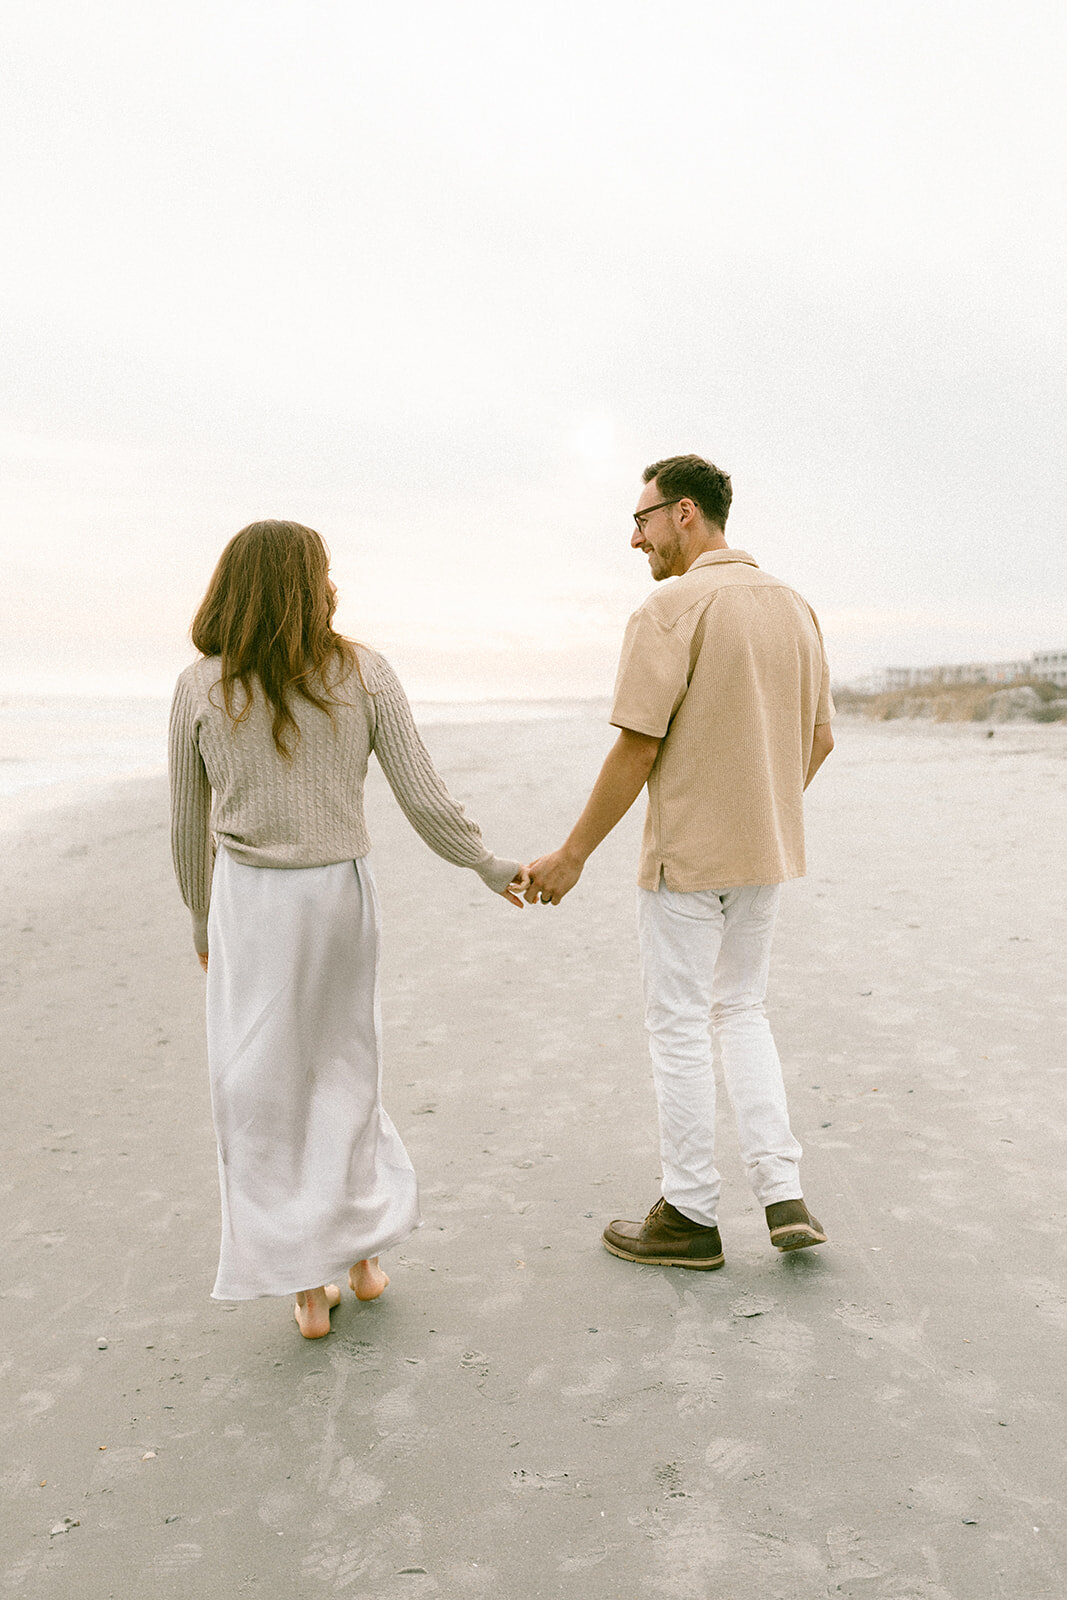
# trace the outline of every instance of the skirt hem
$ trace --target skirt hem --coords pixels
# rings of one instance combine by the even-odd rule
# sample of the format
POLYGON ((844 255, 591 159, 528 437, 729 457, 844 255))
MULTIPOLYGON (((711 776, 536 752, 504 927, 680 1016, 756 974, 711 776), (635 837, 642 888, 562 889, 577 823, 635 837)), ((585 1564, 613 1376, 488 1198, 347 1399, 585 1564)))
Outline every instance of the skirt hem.
POLYGON ((220 1293, 217 1286, 212 1290, 210 1298, 216 1302, 237 1303, 258 1299, 283 1297, 333 1281, 341 1276, 347 1280, 348 1268, 358 1260, 381 1254, 396 1247, 424 1225, 421 1216, 414 1224, 391 1236, 384 1242, 367 1251, 362 1255, 353 1255, 340 1266, 336 1265, 320 1273, 313 1282, 301 1282, 290 1287, 257 1289, 240 1293, 220 1293))

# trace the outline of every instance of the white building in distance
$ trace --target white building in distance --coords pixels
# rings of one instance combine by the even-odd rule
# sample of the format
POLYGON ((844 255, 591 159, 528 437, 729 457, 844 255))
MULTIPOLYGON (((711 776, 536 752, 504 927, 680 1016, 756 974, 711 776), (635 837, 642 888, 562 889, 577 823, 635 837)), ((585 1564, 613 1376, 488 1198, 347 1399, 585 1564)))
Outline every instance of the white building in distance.
POLYGON ((914 668, 892 667, 865 680, 864 686, 870 692, 879 692, 874 686, 876 678, 881 678, 880 689, 891 690, 959 684, 987 685, 1006 685, 1023 680, 1043 680, 1067 689, 1067 649, 1036 652, 1027 660, 940 665, 914 668))
POLYGON ((1067 650, 1062 649, 1057 651, 1036 652, 1032 657, 1031 673, 1033 677, 1049 681, 1060 687, 1067 687, 1067 650))

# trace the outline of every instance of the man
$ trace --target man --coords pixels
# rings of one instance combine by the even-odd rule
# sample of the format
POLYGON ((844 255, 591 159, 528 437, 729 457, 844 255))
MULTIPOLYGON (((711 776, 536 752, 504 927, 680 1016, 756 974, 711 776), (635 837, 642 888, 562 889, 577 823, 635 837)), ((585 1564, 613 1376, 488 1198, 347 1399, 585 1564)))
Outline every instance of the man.
POLYGON ((781 882, 804 874, 802 792, 833 747, 828 669, 818 621, 801 596, 726 543, 725 526, 732 496, 729 475, 693 454, 660 461, 645 469, 631 545, 645 554, 658 587, 630 619, 624 639, 610 722, 621 730, 577 823, 562 848, 531 863, 526 901, 557 905, 579 879, 586 859, 626 812, 647 782, 649 797, 638 875, 639 931, 646 1018, 659 1115, 663 1192, 643 1223, 617 1220, 602 1235, 608 1251, 630 1261, 712 1270, 724 1264, 717 1215, 721 1182, 714 1164, 715 1100, 712 1035, 736 1117, 742 1157, 775 1246, 786 1251, 826 1242, 826 1234, 803 1202, 798 1166, 801 1150, 790 1129, 780 1063, 764 1009, 770 952, 781 882))

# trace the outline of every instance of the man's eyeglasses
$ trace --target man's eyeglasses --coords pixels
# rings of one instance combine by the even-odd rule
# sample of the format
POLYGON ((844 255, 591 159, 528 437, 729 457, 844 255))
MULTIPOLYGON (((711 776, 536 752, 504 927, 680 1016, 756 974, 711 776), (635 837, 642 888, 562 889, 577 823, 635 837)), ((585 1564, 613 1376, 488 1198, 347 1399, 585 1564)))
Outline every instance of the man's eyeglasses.
POLYGON ((644 508, 639 512, 633 513, 636 530, 643 535, 645 520, 655 511, 679 503, 683 497, 678 497, 644 508))

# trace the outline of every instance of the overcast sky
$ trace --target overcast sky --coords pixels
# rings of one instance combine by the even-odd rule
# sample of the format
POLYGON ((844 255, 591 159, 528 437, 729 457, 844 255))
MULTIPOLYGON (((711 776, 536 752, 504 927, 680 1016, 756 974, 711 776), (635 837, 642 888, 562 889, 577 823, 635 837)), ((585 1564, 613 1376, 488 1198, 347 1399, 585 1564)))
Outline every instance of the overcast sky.
POLYGON ((643 465, 663 455, 696 449, 731 472, 736 494, 727 537, 802 591, 820 616, 839 680, 880 665, 1008 657, 1067 644, 1067 568, 1063 532, 1065 10, 1060 3, 807 3, 422 3, 60 3, 8 8, 0 49, 2 359, 0 363, 0 689, 164 690, 191 653, 186 629, 223 543, 249 519, 276 514, 316 526, 331 546, 346 630, 385 649, 415 695, 608 693, 625 618, 651 587, 646 563, 627 543, 643 465))

